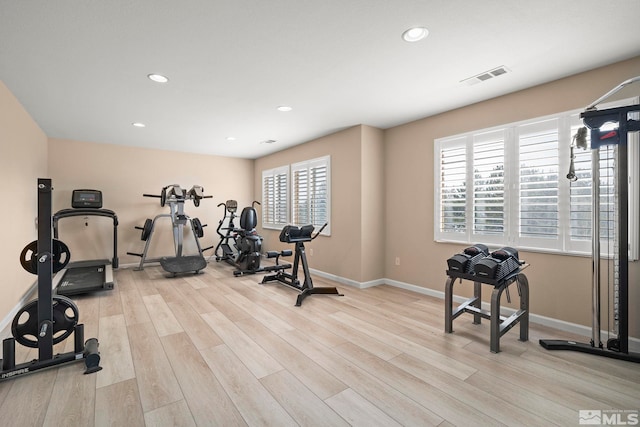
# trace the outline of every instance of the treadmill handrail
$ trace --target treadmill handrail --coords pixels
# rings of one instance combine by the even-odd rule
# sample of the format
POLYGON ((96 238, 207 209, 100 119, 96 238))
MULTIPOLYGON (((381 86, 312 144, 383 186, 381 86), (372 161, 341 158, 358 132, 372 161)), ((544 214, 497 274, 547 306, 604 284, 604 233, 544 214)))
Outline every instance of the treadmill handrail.
POLYGON ((119 264, 117 252, 117 231, 118 221, 117 216, 114 211, 102 208, 66 208, 68 209, 63 209, 55 213, 52 218, 53 226, 54 238, 58 238, 58 220, 64 218, 82 216, 99 216, 112 218, 113 222, 113 250, 112 267, 117 269, 119 264))

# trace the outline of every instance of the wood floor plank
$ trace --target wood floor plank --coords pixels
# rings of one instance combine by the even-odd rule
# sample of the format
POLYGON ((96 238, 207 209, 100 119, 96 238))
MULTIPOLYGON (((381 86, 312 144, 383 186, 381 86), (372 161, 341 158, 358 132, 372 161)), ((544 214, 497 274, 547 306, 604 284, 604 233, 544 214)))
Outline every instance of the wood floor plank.
POLYGON ((187 404, 197 425, 206 425, 235 426, 244 424, 242 417, 209 367, 197 349, 185 333, 180 333, 167 336, 161 338, 162 343, 177 379, 187 404), (215 405, 210 404, 215 401, 215 405))
POLYGON ((347 386, 331 373, 325 370, 311 359, 295 348, 279 336, 275 334, 255 319, 246 319, 236 323, 246 334, 284 366, 288 372, 292 373, 298 380, 322 399, 327 398, 347 388, 347 386))
POLYGON ((227 295, 225 297, 234 304, 252 315, 251 316, 259 321, 264 325, 275 333, 277 334, 295 329, 295 327, 282 320, 258 304, 254 303, 242 295, 236 293, 227 295))
POLYGON ((181 302, 171 302, 167 304, 197 349, 201 349, 219 345, 224 342, 211 328, 198 313, 193 310, 192 306, 182 300, 181 302))
POLYGON ((44 421, 44 426, 93 426, 94 422, 94 417, 93 412, 95 405, 95 395, 97 375, 83 375, 84 363, 78 362, 73 364, 65 365, 59 368, 44 421))
POLYGON ((181 400, 183 396, 176 378, 154 327, 151 322, 132 325, 127 327, 138 386, 142 407, 144 412, 156 409, 167 404, 181 400))
MULTIPOLYGON (((595 399, 610 408, 614 408, 622 410, 638 406, 638 400, 637 395, 631 397, 624 393, 605 387, 600 386, 595 382, 588 379, 576 376, 570 373, 562 372, 560 367, 551 367, 530 361, 516 355, 506 352, 502 352, 497 354, 492 354, 492 358, 500 363, 515 367, 535 377, 542 378, 550 382, 561 382, 566 384, 570 384, 571 388, 595 399)), ((464 348, 472 351, 477 351, 478 344, 474 342, 464 348)))
POLYGON ((353 346, 346 345, 339 350, 349 349, 348 354, 352 357, 359 357, 367 362, 369 369, 385 369, 384 375, 399 377, 403 374, 396 372, 387 365, 391 364, 404 371, 461 401, 478 411, 484 413, 488 416, 498 419, 511 426, 519 425, 524 427, 534 425, 542 425, 549 421, 515 405, 511 401, 496 397, 494 393, 479 392, 477 388, 459 379, 441 371, 418 359, 406 354, 401 355, 386 363, 374 360, 374 358, 367 355, 362 351, 353 351, 353 346))
POLYGON ((135 377, 133 361, 125 319, 123 314, 119 314, 100 318, 99 343, 99 348, 101 359, 100 364, 103 369, 97 373, 97 380, 96 387, 98 388, 106 386, 135 377))
POLYGON ((158 336, 164 336, 185 331, 177 320, 165 301, 160 294, 154 295, 144 296, 143 300, 153 324, 156 329, 158 336))
POLYGON ((453 361, 447 357, 427 347, 421 345, 373 325, 365 322, 348 314, 342 312, 332 315, 334 318, 349 324, 353 327, 357 327, 361 331, 386 343, 402 351, 412 355, 458 378, 463 380, 476 372, 476 368, 457 362, 453 361))
POLYGON ((138 384, 134 378, 97 389, 95 393, 95 427, 120 426, 136 427, 145 425, 143 413, 139 395, 138 384))
MULTIPOLYGON (((405 391, 400 391, 360 368, 325 346, 317 342, 312 338, 296 330, 282 335, 289 343, 338 378, 355 391, 391 417, 405 425, 437 425, 444 419, 414 397, 414 393, 424 397, 431 407, 437 407, 445 403, 459 403, 443 393, 434 390, 433 394, 429 393, 430 386, 416 380, 414 386, 405 391), (439 393, 442 396, 442 400, 433 397, 439 393)), ((464 405, 460 404, 451 414, 461 414, 457 419, 464 419, 464 405)))
POLYGON ((296 426, 297 424, 294 420, 257 379, 242 363, 238 363, 236 354, 227 345, 204 349, 202 355, 242 415, 249 426, 296 426))
POLYGON ((239 328, 219 311, 215 311, 201 315, 217 335, 221 337, 226 345, 236 354, 236 358, 246 365, 246 366, 258 379, 283 369, 282 365, 274 358, 252 340, 239 328))
POLYGON ((131 325, 139 323, 151 322, 149 315, 142 298, 136 287, 132 287, 132 289, 125 292, 120 292, 121 301, 123 308, 123 312, 125 316, 126 325, 131 325))
POLYGON ((44 370, 32 374, 26 375, 10 380, 10 387, 9 396, 0 407, 1 421, 3 425, 10 426, 17 426, 34 427, 43 425, 57 374, 57 370, 44 370))
POLYGON ((196 425, 191 412, 188 406, 184 400, 175 402, 144 414, 144 418, 146 426, 163 427, 195 427, 196 425))
MULTIPOLYGON (((576 411, 558 403, 557 401, 537 394, 530 391, 527 387, 517 386, 494 376, 486 374, 483 372, 477 372, 465 380, 466 383, 486 393, 491 394, 504 401, 517 406, 547 420, 550 425, 554 424, 562 426, 575 424, 576 418, 576 411)), ((536 381, 536 378, 529 378, 529 383, 536 381)))
POLYGON ((400 427, 402 426, 374 405, 351 389, 348 389, 326 400, 326 403, 330 406, 348 422, 350 426, 359 427, 373 427, 377 426, 384 427, 391 427, 396 426, 400 427))
POLYGON ((275 398, 280 404, 294 419, 301 426, 325 426, 329 427, 338 426, 348 426, 349 424, 333 410, 321 399, 315 394, 303 385, 297 378, 287 371, 285 370, 266 376, 260 380, 265 387, 275 398))

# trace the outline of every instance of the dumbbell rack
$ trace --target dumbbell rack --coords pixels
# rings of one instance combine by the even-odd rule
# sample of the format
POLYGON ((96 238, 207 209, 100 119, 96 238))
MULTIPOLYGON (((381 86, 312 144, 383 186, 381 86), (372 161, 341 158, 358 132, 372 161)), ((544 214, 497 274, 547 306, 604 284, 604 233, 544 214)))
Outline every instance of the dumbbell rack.
POLYGON ((519 323, 520 327, 520 341, 528 341, 529 311, 529 291, 528 278, 521 272, 530 264, 523 264, 522 266, 505 277, 499 280, 484 278, 471 274, 447 270, 447 280, 445 286, 445 333, 453 333, 453 320, 465 313, 473 314, 474 318, 473 324, 480 324, 482 318, 490 319, 490 351, 497 354, 500 350, 500 337, 519 323), (508 288, 513 282, 517 284, 520 301, 520 308, 508 317, 501 316, 501 295, 506 291, 508 296, 508 288), (454 310, 453 305, 453 285, 457 279, 474 281, 474 295, 461 304, 454 310), (490 312, 482 309, 482 284, 494 286, 491 298, 490 312))

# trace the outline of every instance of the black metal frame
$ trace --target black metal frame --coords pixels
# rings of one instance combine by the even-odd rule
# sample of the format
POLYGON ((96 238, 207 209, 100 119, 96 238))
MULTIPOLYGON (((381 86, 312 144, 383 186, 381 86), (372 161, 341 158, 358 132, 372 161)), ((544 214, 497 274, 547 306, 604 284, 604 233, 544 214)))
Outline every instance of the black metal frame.
POLYGON ((34 254, 38 261, 38 294, 37 305, 38 327, 39 332, 37 337, 38 359, 15 365, 15 338, 11 337, 3 340, 3 350, 2 369, 0 373, 0 381, 10 379, 43 369, 79 361, 84 359, 86 367, 85 373, 92 373, 102 369, 99 365, 100 358, 98 350, 98 342, 96 338, 91 338, 84 343, 84 324, 75 324, 74 333, 74 352, 53 355, 53 303, 52 287, 53 265, 52 234, 52 184, 51 179, 39 178, 38 183, 38 254, 34 254))
MULTIPOLYGON (((600 339, 600 319, 599 289, 596 285, 595 277, 598 273, 599 253, 599 244, 594 245, 594 260, 593 264, 594 272, 592 341, 588 344, 562 340, 539 340, 540 344, 547 350, 571 350, 639 363, 640 363, 640 354, 629 352, 628 347, 628 301, 629 297, 628 286, 628 179, 627 159, 628 155, 628 132, 640 131, 640 121, 629 119, 627 113, 640 111, 640 104, 619 107, 602 110, 588 110, 580 114, 586 126, 591 130, 591 150, 597 150, 602 146, 614 143, 618 144, 618 156, 619 160, 616 171, 616 180, 619 186, 618 209, 619 220, 617 221, 618 247, 619 301, 618 336, 608 341, 605 349, 600 339), (609 122, 618 123, 617 136, 617 142, 602 138, 600 127, 609 122)), ((592 239, 599 241, 599 235, 593 234, 592 239)), ((594 178, 594 186, 600 185, 594 178)))
POLYGON ((328 224, 325 224, 313 237, 307 236, 296 238, 292 238, 287 241, 289 243, 295 243, 295 255, 292 273, 288 273, 283 270, 279 271, 275 274, 263 277, 262 284, 274 281, 296 290, 300 293, 297 298, 295 306, 300 306, 305 298, 310 295, 317 294, 328 294, 342 296, 338 291, 336 287, 314 287, 307 260, 304 243, 311 241, 317 237, 328 224), (298 270, 301 262, 304 275, 304 280, 302 284, 298 278, 298 270))

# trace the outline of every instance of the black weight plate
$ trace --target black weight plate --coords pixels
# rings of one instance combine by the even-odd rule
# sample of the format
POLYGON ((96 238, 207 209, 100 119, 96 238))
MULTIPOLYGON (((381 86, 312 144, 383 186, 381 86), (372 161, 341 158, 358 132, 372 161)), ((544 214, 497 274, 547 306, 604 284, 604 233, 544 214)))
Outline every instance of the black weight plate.
POLYGON ((193 218, 192 221, 192 226, 194 231, 198 238, 202 238, 204 236, 204 232, 203 227, 200 220, 197 218, 193 218))
POLYGON ((21 251, 20 258, 20 262, 23 268, 28 272, 33 274, 37 274, 37 259, 36 255, 37 251, 37 241, 32 241, 21 251))
MULTIPOLYGON (((75 327, 78 323, 79 313, 78 309, 74 302, 68 298, 60 295, 54 295, 52 298, 53 330, 53 344, 57 344, 61 342, 71 335, 74 331, 75 327)), ((36 299, 28 303, 20 309, 13 320, 11 329, 13 336, 17 342, 27 347, 38 348, 38 337, 40 326, 38 320, 38 300, 36 299)))
POLYGON ((194 196, 193 202, 195 206, 195 207, 199 207, 200 203, 200 198, 196 196, 194 196))
POLYGON ((56 273, 63 269, 70 261, 70 251, 67 245, 60 240, 54 239, 52 240, 53 258, 53 273, 56 273))
POLYGON ((146 219, 144 225, 141 235, 141 240, 145 241, 148 240, 149 236, 150 236, 153 223, 153 222, 150 218, 146 219))
MULTIPOLYGON (((56 239, 52 239, 53 263, 52 267, 53 269, 53 274, 61 270, 67 265, 70 260, 70 253, 69 249, 65 243, 56 239)), ((20 262, 23 268, 28 272, 34 274, 38 274, 38 266, 37 241, 31 241, 22 251, 20 255, 20 262)))
POLYGON ((160 200, 161 207, 164 207, 166 203, 167 195, 167 189, 168 188, 164 187, 161 192, 161 198, 160 196, 161 202, 160 200))

